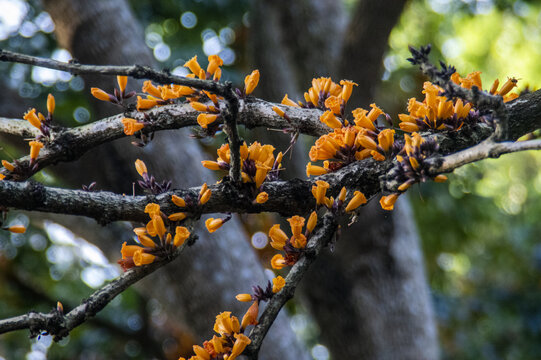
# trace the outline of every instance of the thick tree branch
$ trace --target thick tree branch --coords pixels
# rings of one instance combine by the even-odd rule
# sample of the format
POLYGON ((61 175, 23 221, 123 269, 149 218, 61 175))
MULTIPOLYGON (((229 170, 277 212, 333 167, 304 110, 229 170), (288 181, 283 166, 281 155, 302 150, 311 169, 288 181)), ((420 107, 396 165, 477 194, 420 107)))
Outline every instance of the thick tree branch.
MULTIPOLYGON (((122 121, 123 115, 117 115, 96 122, 69 129, 59 129, 54 132, 51 141, 42 150, 37 160, 37 171, 49 165, 76 160, 86 152, 97 146, 125 136, 122 121)), ((281 129, 293 126, 301 132, 316 136, 326 133, 331 129, 319 121, 313 121, 321 115, 321 110, 294 108, 287 109, 287 113, 292 123, 290 123, 276 114, 272 109, 275 104, 256 99, 250 99, 237 104, 233 102, 231 116, 237 117, 237 122, 249 128, 262 127, 281 129), (240 106, 240 110, 235 110, 240 106)), ((196 120, 199 113, 187 104, 177 104, 154 108, 148 111, 148 119, 144 119, 148 123, 142 131, 146 133, 198 125, 196 120)), ((30 132, 37 135, 32 126, 27 122, 15 119, 0 119, 0 132, 15 134, 26 135, 30 132)), ((30 157, 26 156, 17 160, 22 167, 29 167, 30 157)), ((240 147, 240 139, 235 125, 235 132, 229 139, 234 139, 236 146, 240 147)), ((128 112, 127 116, 138 118, 142 118, 142 113, 136 112, 128 112)), ((25 176, 19 176, 16 180, 24 180, 34 173, 29 171, 25 176)), ((9 176, 8 170, 2 169, 0 173, 9 176)), ((240 157, 239 155, 238 164, 240 172, 240 157)))
POLYGON ((0 132, 8 134, 20 136, 26 138, 34 138, 41 134, 39 130, 31 125, 28 121, 17 119, 4 118, 0 118, 0 132))
POLYGON ((250 359, 257 359, 259 350, 263 340, 269 329, 282 307, 293 297, 295 290, 310 266, 315 260, 325 246, 330 242, 338 227, 336 215, 329 212, 322 219, 323 224, 314 234, 307 245, 306 249, 306 253, 291 269, 285 279, 286 282, 284 287, 270 299, 265 309, 259 319, 259 324, 254 327, 249 336, 253 342, 246 348, 244 354, 249 356, 250 359))
POLYGON ((98 313, 119 294, 138 281, 175 259, 189 242, 189 238, 183 246, 179 247, 167 258, 156 261, 148 265, 139 267, 134 267, 127 271, 119 277, 101 288, 92 294, 89 298, 84 300, 81 304, 66 314, 59 310, 55 309, 48 313, 40 313, 34 312, 2 320, 0 320, 0 334, 23 329, 29 329, 31 338, 46 333, 54 336, 54 340, 57 341, 68 335, 70 331, 98 313))

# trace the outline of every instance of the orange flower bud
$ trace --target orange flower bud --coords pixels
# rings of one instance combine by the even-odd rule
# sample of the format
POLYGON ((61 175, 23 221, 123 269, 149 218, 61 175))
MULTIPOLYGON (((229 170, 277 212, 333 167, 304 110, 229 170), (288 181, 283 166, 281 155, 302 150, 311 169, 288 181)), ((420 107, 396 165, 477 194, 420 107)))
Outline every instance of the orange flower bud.
POLYGON ((7 227, 6 230, 13 233, 25 233, 26 229, 26 227, 22 225, 12 225, 14 226, 7 227))
POLYGON ((15 169, 15 166, 9 162, 5 160, 2 160, 1 162, 2 164, 7 170, 12 171, 15 169))
POLYGON ((222 170, 222 169, 219 163, 215 161, 205 160, 201 161, 201 162, 204 167, 211 170, 222 170))
POLYGON ((208 202, 211 196, 211 190, 209 189, 207 189, 201 196, 199 203, 202 205, 203 205, 208 202))
POLYGON ((179 213, 174 213, 169 215, 168 218, 169 220, 174 221, 180 221, 186 218, 187 216, 186 214, 182 212, 177 212, 179 213))
POLYGON ((117 82, 119 86, 120 92, 123 93, 125 89, 127 84, 128 78, 127 76, 119 76, 121 75, 117 76, 117 82))
POLYGON ((345 201, 346 196, 347 192, 346 187, 342 187, 342 188, 339 194, 338 199, 338 200, 343 202, 344 201, 345 201))
POLYGON ((436 182, 441 183, 447 181, 447 176, 443 175, 439 175, 434 178, 435 183, 436 182))
POLYGON ((498 92, 498 95, 503 96, 505 95, 515 87, 518 81, 516 78, 508 78, 508 79, 506 82, 498 92))
POLYGON ((50 115, 51 113, 51 116, 54 112, 55 108, 55 99, 53 95, 52 94, 48 94, 47 101, 47 109, 50 115))
POLYGON ((92 87, 91 90, 91 94, 96 98, 99 100, 104 101, 111 101, 111 97, 109 94, 102 90, 98 88, 92 87))
POLYGON ((139 111, 150 109, 155 106, 159 104, 158 103, 157 99, 150 98, 144 99, 140 96, 137 96, 137 100, 136 109, 139 111))
MULTIPOLYGON (((155 248, 156 246, 156 245, 153 240, 149 237, 145 235, 139 235, 138 238, 139 242, 144 246, 146 247, 155 248)), ((152 224, 154 225, 153 221, 152 224)))
POLYGON ((236 299, 241 302, 248 302, 252 301, 252 296, 251 294, 243 293, 245 294, 240 294, 236 295, 236 299))
MULTIPOLYGON (((147 172, 147 168, 145 164, 142 160, 138 159, 135 161, 135 165, 136 169, 140 176, 144 177, 144 173, 145 175, 147 172)), ((159 210, 159 207, 158 208, 159 210)))
POLYGON ((186 205, 186 203, 184 199, 176 195, 172 195, 172 201, 176 206, 181 207, 185 207, 186 205))
POLYGON ((241 328, 246 329, 247 326, 252 325, 257 325, 258 323, 257 319, 259 310, 259 303, 258 301, 254 301, 243 317, 243 318, 241 322, 241 328))
POLYGON ((306 228, 309 233, 311 233, 315 227, 317 223, 317 213, 314 211, 313 211, 310 216, 307 223, 306 228))
POLYGON ((273 111, 279 115, 279 116, 284 117, 285 113, 283 110, 276 106, 273 106, 272 109, 273 111))
POLYGON ((260 76, 260 74, 258 70, 254 70, 251 74, 245 77, 245 91, 246 95, 247 95, 251 94, 258 84, 260 76))

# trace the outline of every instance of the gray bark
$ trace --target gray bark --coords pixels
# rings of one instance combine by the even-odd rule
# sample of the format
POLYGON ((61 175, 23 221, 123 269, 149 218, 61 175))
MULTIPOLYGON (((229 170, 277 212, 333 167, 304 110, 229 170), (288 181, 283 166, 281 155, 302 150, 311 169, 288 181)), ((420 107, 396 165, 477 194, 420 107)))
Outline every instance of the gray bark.
MULTIPOLYGON (((236 301, 235 294, 250 291, 251 285, 267 283, 260 263, 245 237, 239 222, 233 219, 212 236, 204 229, 197 229, 200 239, 176 261, 146 280, 139 289, 158 299, 165 309, 169 317, 188 326, 196 334, 198 343, 210 337, 215 316, 222 311, 231 310, 240 318, 248 307, 236 301)), ((44 4, 57 26, 57 34, 60 44, 68 49, 81 63, 110 64, 153 64, 150 52, 144 44, 141 28, 125 1, 92 1, 45 0, 44 4)), ((81 160, 85 167, 85 172, 75 171, 70 180, 81 183, 97 180, 100 188, 131 193, 131 182, 137 178, 133 164, 136 158, 144 159, 151 172, 159 178, 172 179, 174 186, 191 186, 214 181, 200 163, 202 152, 196 141, 189 139, 186 131, 163 133, 142 151, 130 145, 128 141, 117 141, 104 149, 99 157, 92 153, 81 160)), ((262 359, 288 359, 307 358, 307 353, 298 343, 286 320, 286 315, 282 315, 271 330, 262 350, 262 359)), ((91 85, 111 90, 113 80, 94 78, 91 85)), ((106 248, 111 242, 110 238, 101 240, 99 245, 106 248)), ((114 245, 117 257, 121 238, 114 245)), ((98 108, 95 112, 101 116, 105 113, 98 108)), ((128 86, 133 88, 135 83, 130 81, 128 86)))

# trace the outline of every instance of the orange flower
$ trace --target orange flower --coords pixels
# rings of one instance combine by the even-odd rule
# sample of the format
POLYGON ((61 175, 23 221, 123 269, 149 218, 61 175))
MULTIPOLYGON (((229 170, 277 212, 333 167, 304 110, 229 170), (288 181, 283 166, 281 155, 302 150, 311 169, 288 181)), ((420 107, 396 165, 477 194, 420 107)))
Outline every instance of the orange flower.
POLYGON ((299 105, 290 99, 289 100, 287 93, 282 100, 281 103, 281 104, 286 105, 288 106, 299 107, 299 105))
POLYGON ((210 114, 202 113, 198 115, 197 120, 198 123, 202 128, 206 129, 207 128, 209 124, 213 123, 218 117, 218 115, 216 114, 210 114))
POLYGON ((26 227, 22 225, 12 225, 14 226, 7 227, 6 230, 13 233, 23 233, 26 231, 26 227))
POLYGON ((41 129, 41 122, 37 115, 36 114, 36 110, 34 107, 32 110, 31 108, 28 112, 27 111, 23 117, 23 119, 27 120, 30 124, 39 129, 41 129))
POLYGON ((349 80, 341 80, 339 85, 343 85, 342 90, 341 96, 345 103, 346 102, 348 101, 350 97, 352 92, 353 86, 358 86, 358 84, 349 80))
POLYGON ((258 301, 254 301, 243 317, 243 318, 241 322, 241 328, 245 330, 247 326, 252 325, 257 325, 258 323, 257 319, 259 310, 259 303, 258 301))
POLYGON ((234 335, 236 339, 235 343, 234 343, 230 356, 226 359, 230 360, 233 360, 237 358, 251 342, 251 341, 248 337, 243 334, 238 333, 234 335))
POLYGON ((156 257, 153 255, 146 253, 144 253, 142 249, 140 250, 135 252, 133 256, 133 260, 136 266, 139 266, 148 264, 153 263, 156 257))
POLYGON ((248 95, 252 93, 257 86, 259 81, 260 75, 259 71, 258 70, 254 70, 251 74, 245 77, 245 94, 248 95))
POLYGON ((360 205, 364 204, 368 201, 367 200, 365 196, 362 192, 358 191, 355 191, 353 196, 346 207, 345 211, 348 212, 352 211, 359 207, 360 205))
POLYGON ((268 193, 264 192, 260 192, 257 196, 256 198, 256 202, 259 204, 261 204, 265 203, 268 199, 268 193))
POLYGON ((122 122, 124 126, 124 133, 129 136, 134 135, 134 132, 135 133, 143 128, 144 128, 144 124, 139 122, 135 119, 131 118, 124 118, 123 117, 122 122))
POLYGON ((216 71, 220 70, 219 67, 223 65, 223 60, 217 55, 210 55, 208 58, 209 63, 207 68, 207 72, 213 75, 217 72, 216 71))
POLYGON ((384 196, 380 199, 380 203, 381 207, 385 210, 393 210, 395 202, 400 194, 396 193, 386 196, 384 196))
POLYGON ((313 165, 309 162, 306 167, 306 173, 308 177, 314 175, 312 176, 317 176, 326 174, 329 171, 323 167, 319 166, 313 165))
POLYGON ((151 109, 153 107, 157 105, 158 105, 158 99, 156 99, 149 97, 147 99, 143 99, 141 96, 137 96, 137 103, 136 108, 138 111, 151 109))
POLYGON ((269 236, 271 239, 270 246, 277 250, 282 250, 286 243, 288 239, 288 238, 284 231, 281 230, 279 224, 274 224, 269 231, 269 236))
POLYGON ((326 182, 321 180, 316 180, 316 185, 312 186, 312 193, 316 200, 317 205, 324 204, 324 201, 326 192, 330 185, 326 182))
POLYGON ((180 212, 176 213, 174 213, 169 215, 168 218, 169 220, 177 222, 178 221, 180 221, 186 218, 187 217, 186 213, 180 212))
POLYGON ((302 227, 303 227, 305 223, 305 219, 300 216, 296 215, 292 217, 287 219, 287 220, 290 224, 291 229, 294 237, 300 237, 302 231, 302 227))
POLYGON ((198 76, 202 70, 198 62, 197 61, 197 56, 194 56, 188 61, 183 66, 189 68, 192 73, 198 76))
POLYGON ((37 141, 31 141, 29 142, 30 150, 30 156, 31 160, 35 160, 39 155, 40 149, 44 146, 41 142, 37 141))
POLYGON ((273 286, 272 291, 273 293, 277 293, 278 292, 284 287, 286 282, 284 278, 281 276, 277 276, 277 277, 272 279, 273 286))
POLYGON ((279 115, 279 116, 284 117, 285 113, 283 110, 276 106, 273 106, 272 109, 273 111, 279 115))
POLYGON ((280 254, 275 254, 271 260, 271 267, 274 269, 278 269, 278 270, 283 268, 287 265, 285 260, 283 256, 280 254))
POLYGON ((179 226, 176 227, 175 235, 173 241, 174 246, 177 247, 181 246, 190 235, 190 231, 185 227, 179 226))
POLYGON ((323 113, 320 117, 320 121, 322 122, 331 128, 340 128, 342 127, 342 123, 338 120, 331 110, 328 110, 323 113))

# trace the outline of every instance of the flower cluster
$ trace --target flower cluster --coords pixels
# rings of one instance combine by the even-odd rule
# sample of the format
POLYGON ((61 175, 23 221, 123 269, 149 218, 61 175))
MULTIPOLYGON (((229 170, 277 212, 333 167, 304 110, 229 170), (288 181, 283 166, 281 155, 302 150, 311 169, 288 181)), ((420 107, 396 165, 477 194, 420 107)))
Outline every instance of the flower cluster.
POLYGON ((102 101, 110 102, 118 105, 122 105, 124 100, 132 97, 136 94, 134 90, 128 93, 125 92, 126 87, 128 79, 128 76, 117 76, 118 89, 116 88, 114 89, 113 94, 108 93, 101 89, 94 87, 91 88, 91 94, 96 98, 102 101))
POLYGON ((273 248, 284 252, 284 255, 280 254, 275 254, 271 260, 271 265, 273 269, 281 269, 285 267, 294 265, 299 259, 304 252, 307 243, 317 223, 317 214, 314 210, 311 214, 306 225, 305 232, 302 231, 305 224, 305 218, 297 215, 287 219, 290 225, 292 236, 288 237, 284 231, 280 229, 280 225, 278 224, 273 225, 269 231, 269 236, 271 240, 270 244, 273 248))
POLYGON ((180 226, 176 226, 173 234, 172 227, 173 223, 162 213, 158 204, 150 203, 145 208, 145 213, 148 213, 151 220, 147 223, 145 227, 140 227, 133 230, 137 237, 139 245, 128 245, 124 242, 121 249, 122 259, 117 261, 125 271, 134 266, 139 266, 149 264, 153 262, 158 258, 166 258, 171 254, 179 247, 183 245, 186 239, 190 236, 190 232, 186 227, 180 226))
MULTIPOLYGON (((216 316, 214 330, 219 336, 214 335, 212 339, 204 342, 203 346, 195 345, 193 347, 194 355, 188 360, 215 360, 222 359, 233 360, 237 358, 252 341, 243 333, 246 327, 241 324, 245 324, 245 318, 252 317, 247 313, 240 324, 236 316, 231 316, 231 312, 225 311, 216 316)), ((185 360, 182 356, 179 360, 185 360)))
POLYGON ((154 176, 148 174, 147 168, 144 162, 139 159, 137 159, 135 163, 136 170, 143 179, 144 180, 138 180, 138 183, 141 188, 155 195, 160 194, 169 190, 171 186, 172 182, 170 181, 164 181, 161 183, 157 182, 154 176))
MULTIPOLYGON (((255 190, 259 189, 263 182, 266 180, 272 181, 278 179, 281 163, 283 156, 282 151, 275 157, 273 153, 275 149, 272 145, 262 145, 258 142, 254 142, 249 147, 245 142, 240 146, 241 166, 241 174, 243 183, 255 184, 255 190)), ((230 166, 230 151, 229 144, 224 144, 217 150, 218 158, 216 161, 205 160, 201 162, 203 166, 211 170, 229 170, 230 166)))
POLYGON ((48 114, 46 117, 40 112, 36 114, 36 109, 34 108, 30 109, 24 114, 23 119, 28 121, 31 125, 39 129, 42 134, 42 136, 49 137, 53 118, 53 114, 55 109, 55 99, 53 95, 49 94, 47 98, 47 106, 48 114))
MULTIPOLYGON (((408 114, 398 114, 400 121, 399 126, 403 131, 410 132, 432 130, 452 130, 457 131, 466 123, 479 121, 480 117, 479 113, 472 108, 472 104, 459 99, 452 100, 444 96, 444 90, 440 87, 429 82, 425 82, 423 86, 425 98, 422 102, 417 101, 416 98, 410 98, 408 102, 408 114)), ((470 89, 474 86, 481 90, 482 89, 481 72, 477 71, 469 74, 463 78, 456 72, 451 75, 451 81, 464 88, 470 89)), ((515 93, 507 94, 516 86, 517 80, 511 77, 498 91, 499 81, 497 78, 489 91, 490 94, 503 96, 504 102, 510 101, 519 96, 515 93)))

